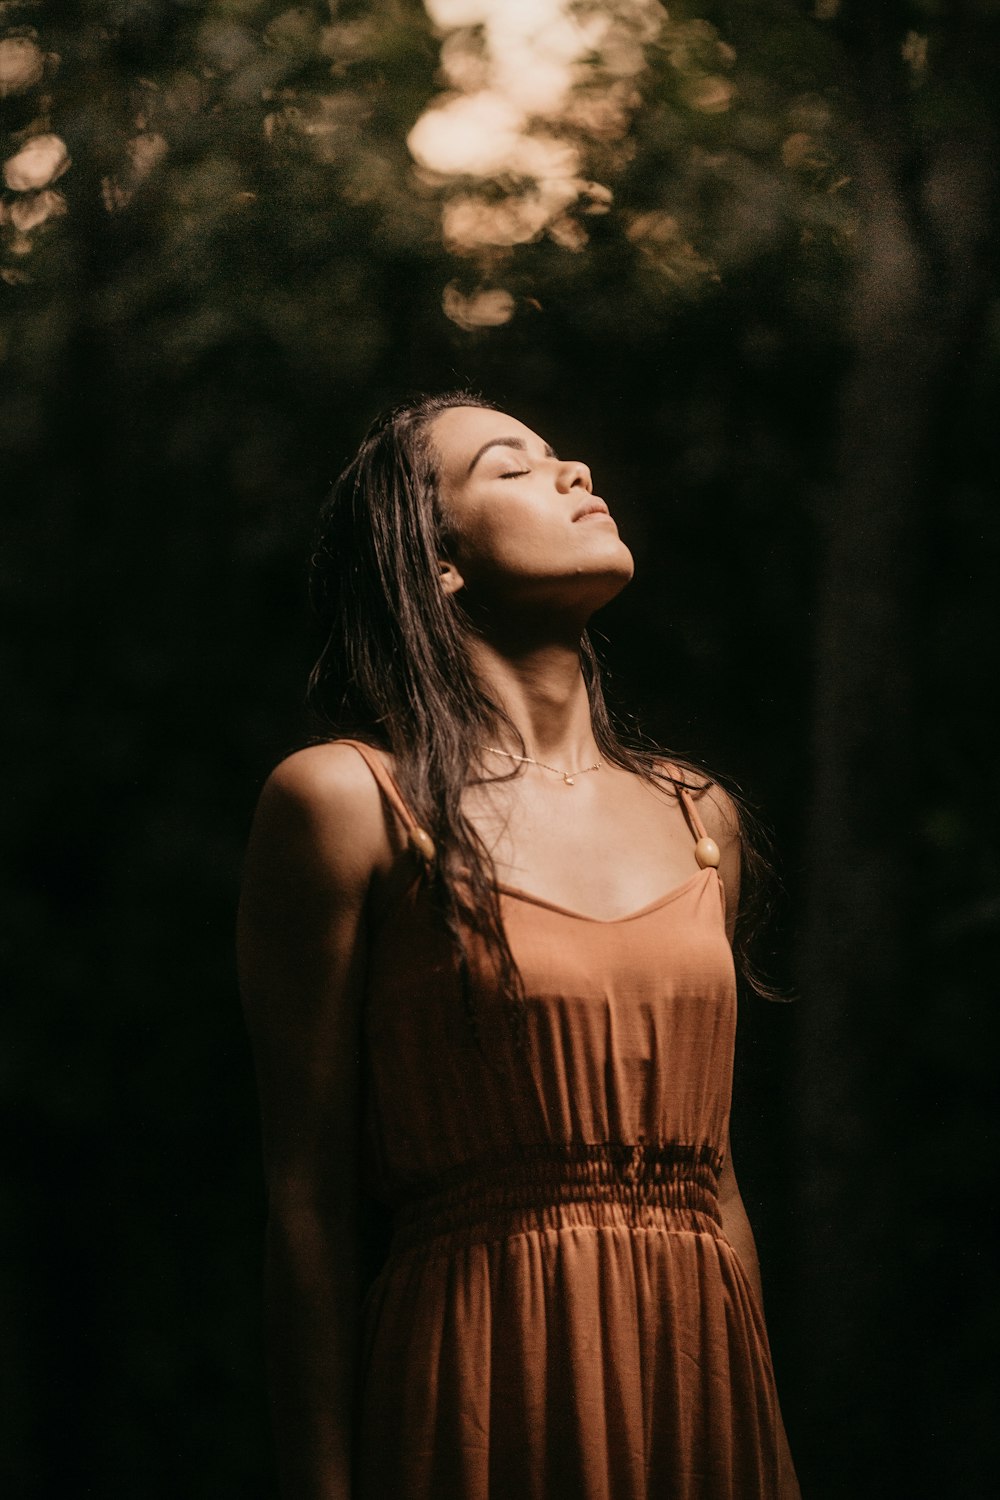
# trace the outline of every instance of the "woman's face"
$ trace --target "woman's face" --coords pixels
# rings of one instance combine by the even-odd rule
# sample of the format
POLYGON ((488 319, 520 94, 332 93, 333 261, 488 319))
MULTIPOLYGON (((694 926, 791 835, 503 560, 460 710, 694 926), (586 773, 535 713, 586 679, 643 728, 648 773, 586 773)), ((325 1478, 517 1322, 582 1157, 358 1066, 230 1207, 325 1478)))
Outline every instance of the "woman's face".
POLYGON ((452 530, 448 555, 440 564, 442 586, 450 593, 462 589, 465 607, 485 606, 489 612, 522 608, 569 613, 584 618, 616 596, 634 574, 634 561, 603 501, 594 495, 589 468, 581 462, 560 459, 543 439, 515 418, 489 409, 458 407, 445 410, 430 424, 429 437, 437 458, 441 504, 452 530))

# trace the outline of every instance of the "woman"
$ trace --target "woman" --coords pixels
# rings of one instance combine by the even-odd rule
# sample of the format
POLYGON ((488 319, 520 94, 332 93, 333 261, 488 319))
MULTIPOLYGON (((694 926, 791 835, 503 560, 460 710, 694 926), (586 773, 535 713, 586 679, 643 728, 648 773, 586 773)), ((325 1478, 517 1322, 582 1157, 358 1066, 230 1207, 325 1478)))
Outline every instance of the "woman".
POLYGON ((239 931, 239 976, 258 1069, 269 1202, 266 1281, 273 1410, 285 1500, 722 1500, 791 1500, 799 1495, 775 1395, 754 1244, 733 1171, 728 1135, 735 1014, 734 937, 744 839, 736 802, 694 769, 624 744, 609 723, 586 622, 631 580, 634 561, 583 463, 564 461, 529 427, 465 392, 400 406, 376 424, 333 492, 313 561, 314 597, 329 637, 309 687, 327 736, 283 760, 263 787, 247 854, 239 931), (368 1275, 374 1204, 391 1214, 391 1239, 375 1280, 368 1275))

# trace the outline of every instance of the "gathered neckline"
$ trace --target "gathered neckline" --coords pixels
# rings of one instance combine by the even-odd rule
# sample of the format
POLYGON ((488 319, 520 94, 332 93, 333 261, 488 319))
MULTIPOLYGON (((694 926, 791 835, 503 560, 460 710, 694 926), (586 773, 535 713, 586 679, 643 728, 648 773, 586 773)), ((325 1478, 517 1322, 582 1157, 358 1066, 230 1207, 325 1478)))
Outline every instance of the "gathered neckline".
POLYGON ((631 921, 659 909, 684 893, 708 874, 715 873, 718 880, 718 870, 712 866, 706 866, 693 874, 685 881, 638 909, 617 917, 604 918, 580 912, 518 887, 499 880, 495 883, 500 891, 512 897, 574 919, 604 926, 609 926, 631 921))

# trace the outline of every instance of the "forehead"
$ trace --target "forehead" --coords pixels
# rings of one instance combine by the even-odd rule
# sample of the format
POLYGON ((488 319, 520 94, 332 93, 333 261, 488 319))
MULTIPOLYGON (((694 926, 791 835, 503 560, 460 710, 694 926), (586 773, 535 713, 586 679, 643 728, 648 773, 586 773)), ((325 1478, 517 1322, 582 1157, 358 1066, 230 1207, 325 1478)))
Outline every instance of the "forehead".
POLYGON ((442 477, 452 482, 459 482, 465 478, 470 463, 484 444, 497 439, 516 438, 534 451, 545 446, 542 439, 522 422, 507 414, 490 409, 470 407, 454 407, 441 412, 429 426, 429 436, 440 461, 442 477))

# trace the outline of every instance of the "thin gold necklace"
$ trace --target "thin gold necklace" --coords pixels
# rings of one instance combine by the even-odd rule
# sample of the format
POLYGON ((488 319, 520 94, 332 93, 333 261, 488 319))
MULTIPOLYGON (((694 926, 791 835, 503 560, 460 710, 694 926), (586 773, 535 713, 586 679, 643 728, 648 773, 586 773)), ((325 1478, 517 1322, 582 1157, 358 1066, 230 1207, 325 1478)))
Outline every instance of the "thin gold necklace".
POLYGON ((600 770, 602 762, 572 771, 566 771, 551 766, 534 758, 515 754, 496 747, 481 746, 481 748, 497 753, 522 762, 537 764, 562 776, 565 783, 570 786, 574 786, 574 777, 585 772, 600 770))

